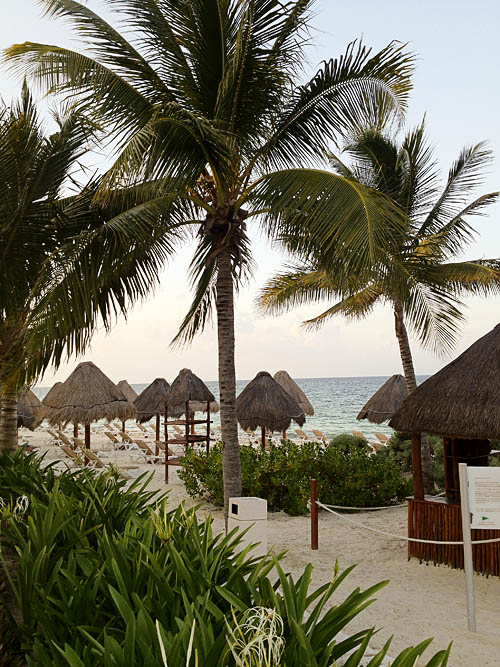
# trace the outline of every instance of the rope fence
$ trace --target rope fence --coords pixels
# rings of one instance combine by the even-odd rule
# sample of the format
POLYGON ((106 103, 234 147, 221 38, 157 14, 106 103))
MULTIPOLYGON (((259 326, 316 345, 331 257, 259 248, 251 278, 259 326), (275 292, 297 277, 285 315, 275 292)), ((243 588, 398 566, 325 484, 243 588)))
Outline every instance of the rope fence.
MULTIPOLYGON (((342 520, 371 532, 383 535, 392 539, 409 542, 413 542, 427 544, 463 546, 463 541, 451 541, 427 540, 415 538, 411 538, 407 536, 397 535, 375 528, 363 524, 335 511, 337 509, 366 511, 375 510, 384 510, 405 507, 406 503, 404 504, 373 508, 348 507, 332 505, 326 505, 320 502, 317 497, 317 480, 311 480, 311 497, 310 501, 311 519, 311 550, 318 550, 318 507, 324 509, 342 520)), ((479 540, 471 541, 472 545, 479 544, 500 543, 500 538, 492 538, 494 539, 479 540)))

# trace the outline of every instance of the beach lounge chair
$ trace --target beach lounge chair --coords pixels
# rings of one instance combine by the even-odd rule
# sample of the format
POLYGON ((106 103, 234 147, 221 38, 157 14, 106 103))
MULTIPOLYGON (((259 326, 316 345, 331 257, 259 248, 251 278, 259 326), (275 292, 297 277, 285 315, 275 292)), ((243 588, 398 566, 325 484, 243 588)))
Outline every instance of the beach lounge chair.
POLYGON ((104 435, 114 444, 118 445, 122 444, 120 442, 114 434, 110 432, 106 431, 104 431, 104 435))
POLYGON ((385 434, 379 432, 375 432, 375 435, 382 445, 387 445, 389 439, 388 438, 385 434))
POLYGON ((73 441, 65 435, 61 430, 57 432, 59 440, 65 445, 70 447, 74 449, 75 445, 73 441))
POLYGON ((157 456, 154 452, 149 446, 146 442, 140 439, 134 440, 136 446, 140 451, 141 455, 145 458, 148 463, 160 463, 164 461, 164 456, 157 456))
POLYGON ((351 434, 357 437, 361 438, 365 440, 367 440, 366 436, 360 431, 357 431, 353 430, 351 434))
POLYGON ((320 430, 316 429, 312 429, 312 433, 316 436, 317 439, 322 441, 324 442, 326 441, 326 437, 325 436, 320 430))
POLYGON ((297 434, 299 438, 303 440, 307 440, 308 438, 307 434, 301 429, 295 429, 295 433, 297 434))
POLYGON ((142 431, 142 432, 147 433, 149 432, 147 430, 141 423, 137 422, 136 425, 136 427, 142 431))

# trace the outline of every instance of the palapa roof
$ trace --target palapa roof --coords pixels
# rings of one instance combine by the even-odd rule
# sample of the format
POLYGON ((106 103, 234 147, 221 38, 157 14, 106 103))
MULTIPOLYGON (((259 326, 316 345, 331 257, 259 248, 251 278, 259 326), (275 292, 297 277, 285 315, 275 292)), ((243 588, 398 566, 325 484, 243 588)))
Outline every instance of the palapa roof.
POLYGON ((62 385, 50 396, 45 397, 44 405, 47 406, 47 417, 50 424, 55 425, 59 423, 77 423, 85 425, 101 419, 113 420, 118 419, 123 421, 135 417, 135 407, 124 396, 112 381, 92 362, 81 362, 62 385))
POLYGON ((57 392, 58 392, 60 387, 63 387, 63 382, 56 382, 47 393, 43 399, 42 400, 43 405, 47 405, 46 401, 50 401, 55 397, 57 392))
POLYGON ((308 398, 300 387, 285 370, 281 370, 276 372, 273 379, 284 388, 290 396, 296 400, 305 415, 314 416, 314 409, 308 398))
POLYGON ((256 376, 242 391, 236 399, 236 411, 239 424, 245 430, 249 429, 254 430, 258 427, 262 427, 270 431, 283 431, 289 428, 292 419, 301 426, 305 421, 304 413, 294 398, 277 382, 273 378, 268 372, 259 372, 256 376))
POLYGON ((36 395, 28 388, 18 399, 17 405, 18 423, 18 427, 26 427, 33 430, 39 426, 44 419, 46 410, 36 395))
POLYGON ((189 409, 193 412, 207 412, 207 400, 210 404, 210 412, 218 412, 219 406, 213 394, 208 388, 204 382, 189 369, 182 369, 171 385, 167 401, 169 414, 173 416, 179 416, 185 412, 185 405, 186 401, 190 401, 189 409))
POLYGON ((136 392, 126 380, 121 380, 116 385, 120 390, 128 401, 132 403, 135 401, 138 396, 137 392, 136 392))
POLYGON ((454 437, 477 439, 488 438, 500 438, 500 324, 477 341, 457 358, 424 382, 411 394, 388 424, 397 430, 409 432, 423 432, 454 437))
POLYGON ((390 419, 399 409, 408 396, 405 379, 401 374, 395 374, 388 379, 375 393, 368 401, 357 416, 357 420, 367 419, 371 422, 379 424, 390 419))
POLYGON ((158 414, 163 414, 170 386, 164 378, 157 378, 147 387, 143 390, 139 396, 135 399, 134 403, 137 413, 137 421, 141 423, 148 421, 158 414))

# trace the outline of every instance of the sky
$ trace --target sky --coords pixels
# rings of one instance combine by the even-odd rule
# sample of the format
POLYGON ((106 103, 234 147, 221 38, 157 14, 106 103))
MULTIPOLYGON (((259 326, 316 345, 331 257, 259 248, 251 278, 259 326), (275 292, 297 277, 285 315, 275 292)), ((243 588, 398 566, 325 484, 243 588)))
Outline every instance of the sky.
MULTIPOLYGON (((497 0, 483 0, 477 3, 461 0, 422 0, 418 3, 395 0, 317 0, 311 44, 307 54, 307 72, 312 76, 321 61, 340 55, 350 41, 360 37, 376 51, 394 39, 407 43, 418 58, 407 118, 407 127, 418 123, 426 113, 427 129, 439 163, 445 174, 463 146, 487 139, 496 157, 480 193, 500 190, 500 124, 497 117, 500 106, 498 32, 500 5, 497 0)), ((236 363, 238 379, 250 379, 261 370, 286 369, 294 377, 315 377, 389 375, 402 371, 390 307, 379 307, 363 321, 347 322, 340 317, 329 321, 319 332, 305 332, 300 325, 303 320, 320 312, 320 306, 306 306, 279 317, 263 317, 256 312, 254 302, 259 289, 288 259, 255 230, 250 231, 256 265, 254 276, 236 297, 236 363)), ((85 356, 63 364, 56 372, 49 370, 39 383, 43 387, 65 378, 80 360, 92 360, 115 382, 125 377, 131 383, 149 382, 157 376, 172 381, 182 367, 188 367, 205 380, 217 379, 217 334, 212 325, 186 349, 172 349, 170 344, 191 301, 187 274, 192 248, 186 246, 171 262, 161 277, 161 285, 148 300, 133 307, 126 322, 122 317, 110 333, 98 332, 85 356)), ((65 23, 41 18, 41 9, 36 0, 0 0, 0 50, 18 42, 31 41, 78 47, 65 23)), ((500 297, 466 299, 464 311, 466 318, 459 342, 451 357, 438 357, 411 341, 417 374, 432 374, 499 322, 500 297)), ((488 217, 475 219, 479 235, 463 258, 500 257, 500 203, 491 207, 488 217)), ((18 94, 20 83, 8 71, 5 64, 0 64, 0 94, 7 102, 18 94)), ((89 0, 88 6, 102 13, 103 0, 89 0)))

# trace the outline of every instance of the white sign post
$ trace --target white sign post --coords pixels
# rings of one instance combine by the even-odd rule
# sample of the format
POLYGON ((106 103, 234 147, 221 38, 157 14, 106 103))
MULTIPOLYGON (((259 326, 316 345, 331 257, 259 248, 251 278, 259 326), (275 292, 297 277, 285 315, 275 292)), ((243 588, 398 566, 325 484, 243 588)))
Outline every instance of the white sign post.
POLYGON ((459 471, 461 502, 462 525, 464 558, 464 564, 466 583, 466 594, 467 610, 468 628, 470 632, 477 632, 473 570, 473 566, 471 534, 470 507, 469 507, 468 468, 465 463, 459 463, 459 471))
POLYGON ((470 631, 476 632, 476 622, 472 554, 471 528, 488 529, 500 529, 500 467, 490 467, 468 466, 464 463, 459 463, 459 469, 464 555, 464 565, 466 577, 466 587, 468 626, 470 631))

